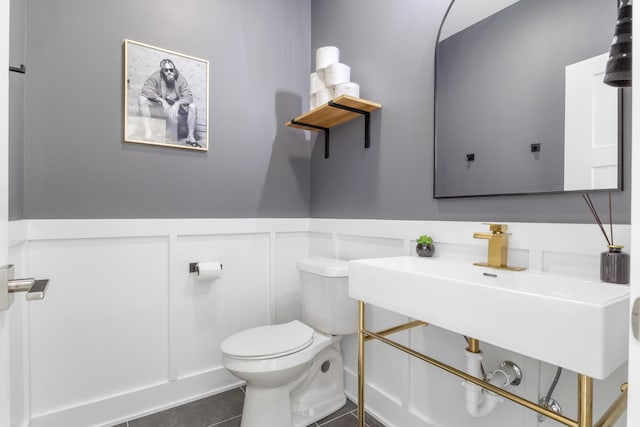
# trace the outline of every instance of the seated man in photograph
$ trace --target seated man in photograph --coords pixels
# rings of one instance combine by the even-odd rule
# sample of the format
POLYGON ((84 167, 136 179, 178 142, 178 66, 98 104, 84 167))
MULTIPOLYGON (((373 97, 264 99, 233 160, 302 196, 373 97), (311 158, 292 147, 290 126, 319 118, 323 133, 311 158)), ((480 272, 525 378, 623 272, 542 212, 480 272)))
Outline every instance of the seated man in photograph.
POLYGON ((171 59, 163 59, 160 63, 160 69, 146 79, 139 98, 139 110, 142 117, 146 140, 152 140, 151 116, 159 116, 168 120, 171 128, 175 129, 176 141, 177 142, 177 131, 179 118, 186 116, 187 130, 186 144, 196 147, 202 147, 197 142, 194 135, 197 111, 191 90, 187 81, 179 72, 171 59))

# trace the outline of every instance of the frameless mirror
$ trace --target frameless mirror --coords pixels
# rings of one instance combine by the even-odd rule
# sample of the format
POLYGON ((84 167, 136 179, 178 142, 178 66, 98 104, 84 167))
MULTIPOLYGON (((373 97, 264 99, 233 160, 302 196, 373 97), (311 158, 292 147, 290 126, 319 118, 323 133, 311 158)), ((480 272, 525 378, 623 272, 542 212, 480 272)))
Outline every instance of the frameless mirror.
POLYGON ((616 2, 612 0, 454 0, 442 24, 436 48, 434 198, 508 194, 517 194, 621 188, 622 90, 604 85, 603 79, 617 14, 616 2))

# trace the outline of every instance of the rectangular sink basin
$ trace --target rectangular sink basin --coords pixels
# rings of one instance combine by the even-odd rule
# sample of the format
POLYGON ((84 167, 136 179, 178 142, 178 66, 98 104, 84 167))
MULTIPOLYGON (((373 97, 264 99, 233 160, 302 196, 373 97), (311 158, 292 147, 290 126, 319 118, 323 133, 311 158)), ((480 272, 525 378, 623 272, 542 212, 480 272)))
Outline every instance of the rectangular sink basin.
POLYGON ((629 287, 597 281, 583 280, 540 272, 520 271, 516 272, 477 266, 452 260, 408 256, 357 260, 349 262, 349 294, 352 298, 417 319, 472 338, 497 346, 598 379, 604 379, 628 359, 628 325, 629 287))

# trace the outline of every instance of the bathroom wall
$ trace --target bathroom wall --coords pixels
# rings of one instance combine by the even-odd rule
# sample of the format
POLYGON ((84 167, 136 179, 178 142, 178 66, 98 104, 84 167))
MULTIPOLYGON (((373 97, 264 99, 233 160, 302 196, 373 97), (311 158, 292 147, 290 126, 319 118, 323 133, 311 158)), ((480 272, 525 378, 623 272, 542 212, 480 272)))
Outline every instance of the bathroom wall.
MULTIPOLYGON (((24 74, 9 71, 9 157, 9 220, 23 219, 23 192, 24 158, 24 74)), ((26 0, 10 0, 10 38, 9 62, 10 66, 18 67, 26 62, 26 54, 25 50, 26 40, 26 0)))
POLYGON ((309 254, 309 219, 222 219, 128 220, 49 220, 13 221, 10 228, 10 261, 16 265, 16 277, 31 276, 50 279, 46 299, 33 304, 17 296, 11 308, 12 315, 22 318, 21 329, 12 333, 12 413, 26 418, 11 425, 37 427, 108 426, 240 385, 240 381, 222 368, 219 347, 224 338, 246 328, 301 318, 296 260, 309 254), (221 278, 214 280, 198 280, 189 271, 189 262, 220 261, 223 267, 221 278))
MULTIPOLYGON (((434 48, 440 23, 450 0, 404 0, 400 3, 381 0, 323 0, 312 2, 312 52, 324 45, 337 45, 341 52, 341 61, 351 66, 351 79, 361 84, 361 97, 382 103, 383 108, 372 115, 372 134, 371 149, 363 149, 363 126, 358 121, 331 130, 331 159, 323 159, 322 136, 312 135, 316 140, 312 157, 311 216, 315 218, 354 218, 517 221, 578 223, 593 221, 579 193, 444 199, 433 200, 433 124, 434 48)), ((624 148, 624 191, 614 194, 615 221, 629 224, 630 217, 630 113, 624 117, 627 143, 624 148)), ((594 202, 599 206, 606 206, 605 194, 596 194, 594 202)))
POLYGON ((133 1, 89 2, 74 0, 31 0, 27 2, 26 49, 24 159, 24 210, 22 218, 82 218, 309 217, 309 167, 310 145, 303 132, 283 127, 283 123, 300 113, 308 103, 308 74, 310 59, 310 2, 293 0, 258 1, 192 0, 180 2, 133 1), (209 152, 205 152, 123 143, 123 42, 126 38, 208 60, 210 67, 209 96, 209 152))
MULTIPOLYGON (((51 279, 45 300, 28 302, 18 296, 10 312, 24 321, 13 335, 12 350, 20 350, 12 362, 12 412, 25 416, 31 427, 110 426, 155 411, 234 387, 241 383, 222 367, 219 345, 226 336, 248 327, 301 318, 299 284, 295 261, 311 254, 347 259, 413 254, 416 236, 427 231, 435 237, 436 256, 470 263, 486 258, 486 243, 470 237, 483 226, 478 222, 315 219, 279 219, 29 220, 12 222, 10 260, 17 268, 16 275, 51 279), (197 281, 188 271, 189 262, 219 260, 223 265, 222 277, 214 281, 197 281)), ((365 401, 368 409, 390 427, 538 427, 535 414, 507 401, 490 416, 476 421, 466 414, 460 379, 372 341, 367 345, 365 401)), ((553 224, 513 223, 510 256, 511 263, 541 271, 597 279, 600 236, 591 232, 592 224, 553 224)), ((556 367, 482 342, 485 367, 492 370, 501 360, 514 360, 524 371, 523 384, 509 390, 532 400, 547 392, 556 367)), ((464 368, 464 337, 432 326, 398 334, 394 338, 454 367, 464 368)), ((628 372, 624 364, 605 381, 595 381, 595 417, 616 397, 628 372)), ((553 395, 569 417, 576 417, 577 374, 565 370, 553 395)), ((354 334, 343 341, 347 394, 356 401, 357 348, 354 334)), ((376 331, 408 320, 401 315, 369 306, 367 310, 367 326, 376 331)), ((630 226, 617 225, 614 231, 627 246, 630 226)), ((540 327, 553 329, 541 316, 540 327)), ((546 420, 544 426, 558 425, 546 420)), ((624 418, 616 427, 624 427, 624 418)))
MULTIPOLYGON (((468 220, 489 219, 502 221, 591 222, 590 214, 576 193, 433 200, 433 59, 437 30, 449 0, 407 0, 400 5, 382 0, 341 2, 332 0, 298 2, 283 0, 268 3, 247 0, 238 2, 191 0, 179 9, 193 31, 165 31, 165 26, 145 24, 152 9, 155 21, 171 20, 175 12, 148 2, 103 4, 64 0, 27 2, 26 46, 28 75, 18 78, 26 85, 24 147, 13 147, 12 218, 309 217, 468 220), (210 60, 210 152, 203 153, 122 143, 122 41, 126 38, 182 52, 210 60), (372 148, 363 150, 363 128, 357 121, 332 130, 332 158, 323 159, 322 135, 305 133, 281 125, 308 108, 308 73, 313 67, 313 53, 317 47, 331 44, 340 47, 343 61, 352 67, 352 79, 361 84, 361 96, 382 103, 384 108, 372 115, 372 148), (99 17, 110 25, 92 26, 90 17, 99 17), (19 174, 21 151, 24 150, 24 174, 19 174), (310 172, 309 148, 313 151, 310 172)), ((614 194, 615 222, 630 222, 630 143, 624 147, 624 191, 614 194)), ((605 194, 594 194, 596 204, 604 203, 605 194)), ((20 93, 19 83, 12 83, 12 93, 20 93)), ((19 141, 21 131, 12 129, 19 141)))

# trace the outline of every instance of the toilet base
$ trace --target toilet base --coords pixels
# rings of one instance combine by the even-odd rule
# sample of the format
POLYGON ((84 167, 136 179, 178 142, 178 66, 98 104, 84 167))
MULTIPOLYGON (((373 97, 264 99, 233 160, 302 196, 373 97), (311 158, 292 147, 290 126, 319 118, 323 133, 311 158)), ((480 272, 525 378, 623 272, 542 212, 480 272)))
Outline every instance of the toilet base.
POLYGON ((299 412, 293 414, 292 427, 305 427, 333 413, 343 407, 346 403, 346 397, 343 392, 340 396, 335 396, 313 408, 313 410, 307 413, 299 412))
POLYGON ((241 427, 245 427, 292 426, 292 415, 289 402, 290 387, 286 386, 275 388, 265 388, 258 386, 253 386, 247 385, 245 398, 242 416, 241 427))
POLYGON ((338 341, 322 351, 315 357, 304 381, 291 392, 292 427, 303 427, 323 418, 341 408, 346 402, 346 397, 344 393, 344 382, 343 361, 340 349, 340 342, 338 341))
POLYGON ((344 393, 343 364, 339 340, 323 350, 314 358, 306 372, 292 383, 277 388, 267 388, 255 385, 247 384, 241 427, 305 427, 329 415, 342 407, 346 402, 346 397, 344 393))
POLYGON ((242 416, 241 427, 305 427, 331 414, 346 405, 346 397, 344 392, 331 396, 326 396, 325 400, 316 403, 313 407, 298 411, 292 413, 288 391, 284 386, 281 390, 254 388, 248 387, 242 416))

